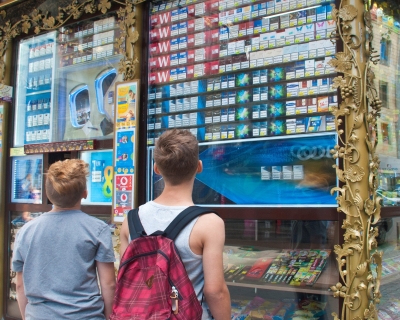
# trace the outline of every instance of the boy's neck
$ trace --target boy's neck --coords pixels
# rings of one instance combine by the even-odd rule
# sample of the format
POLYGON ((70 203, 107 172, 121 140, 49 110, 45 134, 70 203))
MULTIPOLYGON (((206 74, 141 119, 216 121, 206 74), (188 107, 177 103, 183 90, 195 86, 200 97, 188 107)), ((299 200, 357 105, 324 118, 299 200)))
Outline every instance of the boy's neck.
POLYGON ((166 184, 163 191, 160 196, 155 199, 154 201, 159 204, 163 205, 172 206, 188 206, 193 205, 192 193, 193 187, 193 183, 191 180, 190 182, 181 184, 176 186, 173 186, 166 184))

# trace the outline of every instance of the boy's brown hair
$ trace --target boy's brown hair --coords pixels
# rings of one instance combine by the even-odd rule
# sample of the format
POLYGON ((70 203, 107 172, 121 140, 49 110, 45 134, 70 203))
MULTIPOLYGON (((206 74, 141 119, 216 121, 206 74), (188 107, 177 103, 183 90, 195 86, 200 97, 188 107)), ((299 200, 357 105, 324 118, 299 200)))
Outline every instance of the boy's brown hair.
POLYGON ((172 185, 176 185, 189 180, 194 176, 197 170, 199 157, 199 150, 197 138, 187 130, 175 129, 165 131, 160 137, 159 137, 155 145, 154 156, 155 162, 164 179, 172 185))
POLYGON ((46 175, 46 184, 45 182, 47 196, 52 203, 57 206, 63 208, 70 208, 74 206, 82 199, 82 195, 86 188, 86 177, 89 175, 88 164, 82 160, 76 159, 67 160, 61 161, 57 161, 50 166, 46 175))

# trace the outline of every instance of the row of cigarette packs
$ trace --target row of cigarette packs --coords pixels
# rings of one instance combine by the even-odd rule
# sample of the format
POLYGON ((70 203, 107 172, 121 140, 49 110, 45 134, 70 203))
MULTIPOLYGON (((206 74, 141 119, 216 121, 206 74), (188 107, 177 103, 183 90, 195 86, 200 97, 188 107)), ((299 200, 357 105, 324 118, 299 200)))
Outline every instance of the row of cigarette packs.
MULTIPOLYGON (((192 113, 183 115, 167 116, 159 118, 152 118, 148 120, 149 139, 152 141, 151 145, 164 130, 175 127, 182 128, 187 128, 190 132, 196 136, 199 141, 209 141, 231 139, 243 139, 257 137, 275 136, 288 134, 313 133, 318 132, 331 131, 335 129, 334 116, 329 115, 306 117, 294 119, 261 121, 224 124, 224 122, 214 122, 211 124, 201 124, 195 123, 199 121, 203 122, 203 116, 199 113, 192 113)), ((213 116, 213 120, 223 117, 222 116, 213 116)), ((224 110, 219 111, 224 113, 224 110)))
POLYGON ((234 92, 228 94, 228 101, 221 101, 221 95, 216 95, 198 96, 189 98, 175 99, 168 100, 156 103, 150 103, 148 107, 148 113, 149 117, 156 115, 160 115, 164 113, 173 113, 185 111, 190 111, 212 107, 213 111, 208 111, 214 114, 219 113, 222 118, 217 122, 224 121, 228 121, 269 118, 289 116, 305 114, 320 113, 331 111, 338 106, 337 101, 337 96, 321 96, 310 98, 305 98, 287 101, 273 101, 266 103, 233 107, 236 103, 236 93, 234 92), (243 110, 241 118, 237 118, 239 110, 243 110), (231 108, 222 108, 225 106, 231 106, 231 108), (223 110, 228 110, 225 114, 223 110))

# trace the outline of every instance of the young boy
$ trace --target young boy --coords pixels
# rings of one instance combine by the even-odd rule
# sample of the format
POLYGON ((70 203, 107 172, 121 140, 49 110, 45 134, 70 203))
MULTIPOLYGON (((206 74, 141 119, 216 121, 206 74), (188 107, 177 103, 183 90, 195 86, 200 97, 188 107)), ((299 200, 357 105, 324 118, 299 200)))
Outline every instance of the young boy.
POLYGON ((93 320, 108 319, 111 311, 115 287, 114 254, 110 230, 107 224, 80 211, 81 199, 87 197, 86 180, 88 173, 88 165, 82 160, 75 159, 56 162, 51 165, 47 174, 46 185, 46 194, 54 206, 52 210, 29 222, 17 233, 12 264, 13 269, 16 273, 17 297, 19 306, 23 319, 41 320, 68 319, 93 320), (101 289, 100 293, 98 283, 98 277, 101 289))
MULTIPOLYGON (((165 186, 163 192, 158 198, 139 207, 139 216, 142 224, 147 234, 151 234, 158 230, 164 230, 177 215, 186 208, 193 205, 192 194, 195 175, 202 171, 202 163, 199 159, 198 141, 189 131, 173 129, 162 134, 157 141, 154 153, 155 160, 154 171, 158 174, 162 175, 165 186)), ((200 302, 204 293, 203 310, 202 320, 212 319, 207 311, 208 307, 215 320, 231 320, 230 295, 224 279, 223 268, 223 250, 225 238, 225 230, 223 220, 213 213, 205 214, 194 220, 185 227, 176 239, 175 243, 200 302)), ((121 245, 120 249, 121 257, 129 243, 129 228, 126 218, 122 225, 120 236, 121 245)))

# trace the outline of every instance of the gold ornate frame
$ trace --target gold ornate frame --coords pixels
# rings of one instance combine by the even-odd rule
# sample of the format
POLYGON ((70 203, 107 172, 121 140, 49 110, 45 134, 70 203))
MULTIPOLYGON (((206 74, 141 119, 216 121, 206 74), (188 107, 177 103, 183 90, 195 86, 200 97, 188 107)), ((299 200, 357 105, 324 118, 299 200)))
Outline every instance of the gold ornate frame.
MULTIPOLYGON (((342 99, 340 104, 333 112, 340 143, 331 151, 334 158, 341 160, 340 168, 335 165, 337 176, 342 185, 332 189, 332 193, 337 193, 338 210, 346 214, 342 227, 345 231, 343 245, 336 245, 335 250, 341 281, 331 288, 335 297, 343 298, 343 306, 340 319, 360 320, 365 319, 378 319, 376 306, 381 296, 379 289, 380 283, 382 252, 371 252, 377 246, 376 237, 379 231, 371 226, 380 219, 380 199, 377 195, 377 171, 379 167, 379 160, 375 151, 377 143, 377 122, 382 104, 374 84, 374 74, 369 66, 372 61, 375 65, 378 61, 376 51, 371 47, 373 36, 371 18, 368 8, 368 0, 341 0, 338 9, 333 8, 332 13, 338 27, 331 37, 332 42, 340 39, 343 43, 343 52, 338 52, 330 62, 337 72, 343 74, 334 79, 334 87, 339 89, 342 99)), ((58 15, 54 17, 47 12, 43 13, 36 9, 29 15, 22 15, 20 20, 12 24, 7 18, 5 10, 0 11, 0 37, 0 83, 4 83, 4 78, 6 65, 4 60, 9 41, 22 34, 35 33, 57 29, 65 25, 68 21, 78 19, 85 14, 107 13, 113 5, 120 6, 117 12, 120 19, 121 36, 115 45, 119 50, 124 40, 127 48, 120 53, 124 55, 119 64, 119 72, 124 74, 124 81, 134 80, 135 68, 139 61, 134 49, 140 34, 134 29, 136 19, 135 5, 147 0, 85 0, 81 1, 71 0, 70 4, 62 8, 58 8, 58 15)), ((333 312, 334 319, 338 320, 339 316, 333 312)))
POLYGON ((7 49, 9 41, 18 36, 32 32, 36 34, 57 29, 63 26, 71 20, 76 20, 80 18, 85 14, 94 14, 98 13, 105 14, 115 5, 119 7, 117 14, 120 19, 120 25, 121 33, 120 37, 116 40, 115 47, 124 55, 119 64, 119 72, 123 74, 123 80, 133 80, 135 76, 135 68, 139 61, 135 53, 135 44, 139 38, 139 32, 134 28, 136 21, 136 16, 135 5, 147 0, 127 0, 123 1, 113 0, 85 0, 81 2, 75 0, 71 0, 71 3, 65 7, 58 7, 58 15, 54 17, 47 12, 43 13, 35 8, 30 14, 23 14, 17 22, 11 23, 7 18, 6 10, 0 10, 0 18, 4 21, 0 23, 0 83, 4 83, 5 72, 6 64, 4 59, 7 49), (124 40, 126 45, 126 50, 121 49, 124 40))
MULTIPOLYGON (((379 58, 372 46, 373 33, 370 13, 368 9, 368 0, 341 0, 339 8, 333 6, 332 15, 337 24, 337 31, 332 34, 331 40, 341 39, 343 44, 343 52, 338 52, 330 64, 338 72, 342 74, 334 79, 334 87, 339 88, 342 100, 339 106, 333 111, 339 142, 331 152, 334 158, 339 159, 342 164, 341 169, 335 165, 337 176, 342 185, 332 189, 332 193, 337 193, 338 210, 346 215, 342 227, 345 231, 343 245, 335 245, 334 249, 338 265, 341 281, 331 288, 335 297, 343 298, 343 306, 341 312, 341 319, 359 320, 364 319, 378 319, 376 304, 380 301, 380 287, 382 252, 371 252, 377 245, 376 237, 378 233, 378 229, 371 226, 380 220, 380 205, 381 199, 377 196, 379 159, 376 153, 377 140, 377 119, 380 115, 382 103, 378 97, 378 93, 374 86, 374 74, 370 67, 370 63, 378 64, 379 58)), ((339 316, 333 312, 334 319, 338 320, 339 316)))

